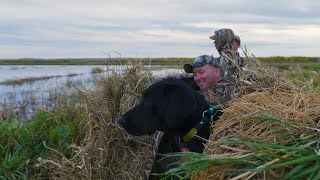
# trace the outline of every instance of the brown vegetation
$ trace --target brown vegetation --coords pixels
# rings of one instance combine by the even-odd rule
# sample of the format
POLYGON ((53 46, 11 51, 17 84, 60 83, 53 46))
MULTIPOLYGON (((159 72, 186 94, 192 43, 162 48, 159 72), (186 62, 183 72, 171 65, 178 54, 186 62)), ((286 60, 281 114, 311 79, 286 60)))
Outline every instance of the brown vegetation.
MULTIPOLYGON (((220 120, 212 126, 213 132, 206 146, 205 152, 209 157, 230 158, 245 157, 255 153, 249 148, 241 144, 227 144, 226 140, 235 139, 242 141, 274 142, 283 145, 290 144, 293 140, 292 136, 284 136, 280 133, 295 133, 299 136, 314 131, 308 127, 316 127, 320 117, 319 110, 320 101, 318 93, 304 82, 295 85, 276 70, 262 64, 255 58, 247 57, 248 68, 240 75, 249 81, 239 80, 237 84, 236 98, 229 104, 220 120), (283 131, 284 127, 281 120, 294 122, 285 127, 289 131, 283 131), (280 119, 279 121, 263 120, 269 116, 280 119)), ((64 158, 58 162, 41 159, 39 163, 42 167, 46 167, 58 177, 69 179, 143 179, 144 171, 148 157, 154 155, 153 149, 154 143, 151 137, 142 137, 138 138, 125 135, 123 131, 115 122, 120 113, 125 112, 137 102, 142 91, 154 81, 150 71, 141 71, 141 65, 132 65, 123 74, 113 71, 110 77, 101 79, 98 84, 98 88, 93 92, 82 92, 87 101, 86 105, 87 115, 86 120, 82 123, 86 124, 85 138, 81 146, 73 147, 76 154, 73 158, 64 158)), ((271 177, 278 178, 291 168, 286 167, 275 170, 264 170, 260 172, 251 172, 246 165, 226 164, 212 165, 194 176, 195 179, 255 178, 271 177), (242 169, 242 173, 234 173, 234 169, 242 169)), ((277 162, 277 157, 262 166, 265 166, 277 162)), ((288 154, 276 155, 285 158, 289 156, 288 154)))
POLYGON ((93 92, 83 92, 87 102, 86 105, 87 116, 85 121, 83 122, 86 126, 84 134, 85 138, 81 146, 73 147, 77 155, 70 159, 64 158, 59 162, 54 162, 50 160, 40 160, 39 165, 47 168, 58 177, 62 177, 68 179, 142 179, 144 176, 144 172, 147 160, 150 156, 154 154, 153 149, 153 141, 152 137, 133 137, 126 135, 122 129, 115 122, 117 118, 121 113, 125 112, 135 104, 140 98, 141 92, 154 81, 151 72, 141 70, 141 64, 137 64, 131 66, 121 74, 119 72, 113 71, 110 77, 100 78, 97 89, 93 92))
MULTIPOLYGON (((271 170, 263 169, 289 157, 296 156, 284 151, 279 155, 276 150, 265 149, 266 152, 271 154, 270 160, 264 164, 259 165, 260 160, 259 156, 263 157, 245 143, 249 142, 274 143, 280 145, 287 146, 293 146, 294 142, 298 142, 297 137, 312 136, 316 134, 314 128, 319 127, 320 113, 320 93, 305 83, 293 84, 289 81, 279 72, 258 62, 255 58, 247 57, 252 74, 245 74, 251 76, 251 82, 238 81, 238 97, 229 103, 227 108, 223 110, 224 113, 217 123, 212 126, 213 132, 206 146, 205 151, 211 158, 223 159, 226 160, 224 164, 213 164, 204 170, 194 176, 194 179, 252 179, 276 179, 281 178, 297 166, 280 166, 271 170), (245 159, 250 156, 256 156, 256 162, 249 158, 245 159), (242 163, 234 163, 241 158, 242 163)), ((298 146, 304 148, 309 147, 312 143, 309 144, 298 146)), ((313 164, 306 164, 307 167, 313 164)))

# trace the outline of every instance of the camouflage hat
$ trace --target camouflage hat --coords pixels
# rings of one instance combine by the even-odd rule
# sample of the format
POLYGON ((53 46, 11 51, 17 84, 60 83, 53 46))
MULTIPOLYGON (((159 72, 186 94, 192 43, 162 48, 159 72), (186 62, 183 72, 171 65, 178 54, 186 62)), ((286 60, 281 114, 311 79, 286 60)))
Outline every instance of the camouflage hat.
POLYGON ((230 29, 219 29, 214 32, 214 35, 209 37, 210 39, 214 40, 214 42, 215 46, 219 53, 220 53, 223 48, 227 45, 227 46, 232 47, 232 45, 235 39, 234 32, 230 29))
POLYGON ((207 64, 209 64, 215 67, 220 68, 220 64, 218 59, 214 58, 213 56, 205 55, 200 55, 202 56, 198 56, 194 61, 195 62, 189 63, 184 65, 184 69, 186 73, 191 73, 193 72, 193 68, 194 66, 199 67, 203 66, 207 64))

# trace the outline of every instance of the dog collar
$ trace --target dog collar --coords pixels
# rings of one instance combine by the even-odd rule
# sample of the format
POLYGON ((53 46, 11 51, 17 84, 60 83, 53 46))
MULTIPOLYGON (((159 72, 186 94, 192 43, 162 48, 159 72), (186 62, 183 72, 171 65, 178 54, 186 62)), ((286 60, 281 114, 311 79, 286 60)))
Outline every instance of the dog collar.
POLYGON ((208 109, 204 111, 203 111, 202 115, 202 119, 198 122, 194 128, 193 128, 182 138, 184 142, 187 142, 197 134, 197 133, 203 126, 204 125, 213 117, 214 112, 214 108, 210 105, 209 105, 208 109))

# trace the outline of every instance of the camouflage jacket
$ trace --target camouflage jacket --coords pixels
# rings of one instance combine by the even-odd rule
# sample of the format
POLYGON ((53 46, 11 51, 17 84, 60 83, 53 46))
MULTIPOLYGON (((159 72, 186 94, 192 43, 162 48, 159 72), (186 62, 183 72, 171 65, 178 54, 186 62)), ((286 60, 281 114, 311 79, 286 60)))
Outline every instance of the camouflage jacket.
POLYGON ((223 51, 223 49, 231 49, 233 43, 235 39, 234 34, 234 32, 230 29, 220 29, 216 31, 215 31, 213 36, 210 37, 210 39, 214 40, 214 41, 215 46, 217 50, 221 55, 221 51, 223 51))
POLYGON ((243 66, 244 68, 244 61, 242 57, 241 59, 239 52, 236 52, 236 62, 238 66, 242 68, 243 66))
POLYGON ((219 58, 220 66, 223 72, 223 77, 227 77, 231 76, 235 77, 239 77, 239 72, 240 74, 241 69, 244 65, 243 59, 240 57, 239 53, 231 49, 224 49, 221 51, 221 55, 219 58))
POLYGON ((232 46, 235 40, 235 36, 233 31, 230 29, 220 29, 216 31, 215 31, 213 36, 210 37, 214 42, 216 48, 220 55, 219 60, 220 66, 223 72, 223 77, 234 76, 234 77, 238 77, 242 67, 244 66, 243 61, 243 60, 239 55, 239 53, 232 50, 232 46))
POLYGON ((205 96, 206 100, 211 104, 215 106, 216 105, 221 105, 229 101, 234 98, 235 86, 235 77, 231 76, 230 76, 223 78, 214 86, 210 88, 203 90, 199 90, 198 92, 205 96))

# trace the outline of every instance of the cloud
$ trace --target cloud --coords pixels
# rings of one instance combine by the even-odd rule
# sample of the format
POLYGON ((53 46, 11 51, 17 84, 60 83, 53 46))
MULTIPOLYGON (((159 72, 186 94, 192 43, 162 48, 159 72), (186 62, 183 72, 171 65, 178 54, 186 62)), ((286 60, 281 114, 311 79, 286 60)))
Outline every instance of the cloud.
POLYGON ((124 0, 114 1, 96 0, 88 1, 80 0, 58 1, 38 0, 2 0, 0 4, 0 10, 2 14, 0 18, 0 46, 7 50, 0 52, 0 58, 35 57, 51 58, 64 56, 73 57, 104 56, 98 50, 116 50, 127 56, 137 56, 137 54, 153 57, 181 57, 196 56, 200 54, 217 54, 212 46, 212 41, 208 38, 216 30, 220 28, 230 28, 241 37, 243 44, 252 49, 257 56, 282 55, 294 55, 319 56, 318 50, 320 46, 316 42, 320 40, 320 14, 318 10, 320 2, 309 0, 303 1, 293 0, 278 1, 274 0, 266 1, 259 0, 255 1, 245 0, 238 1, 226 0, 222 1, 214 0, 182 1, 183 0, 151 1, 144 0, 134 1, 124 0))

